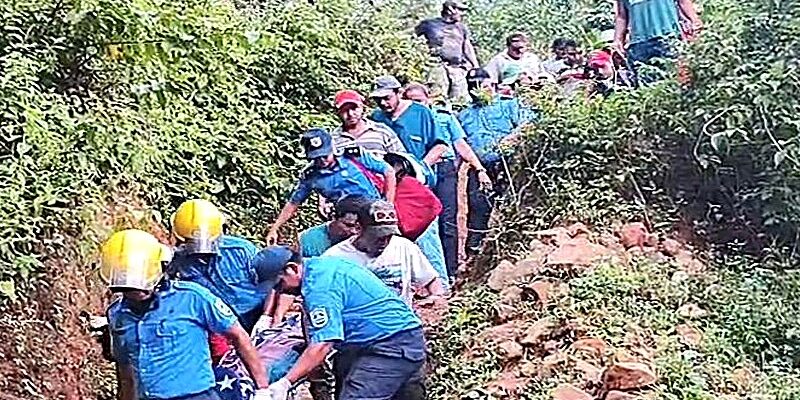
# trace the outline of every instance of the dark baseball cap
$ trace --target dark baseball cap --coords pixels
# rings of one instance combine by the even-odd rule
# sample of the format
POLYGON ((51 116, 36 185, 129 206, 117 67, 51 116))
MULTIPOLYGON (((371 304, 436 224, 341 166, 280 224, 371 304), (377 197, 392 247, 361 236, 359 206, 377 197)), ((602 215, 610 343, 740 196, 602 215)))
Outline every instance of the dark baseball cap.
POLYGON ((256 273, 258 282, 260 286, 270 289, 276 286, 287 264, 292 258, 294 253, 291 249, 285 246, 271 246, 262 250, 255 255, 251 261, 251 264, 256 273))
POLYGON ((389 235, 401 235, 398 224, 399 223, 396 210, 393 204, 383 200, 375 200, 369 205, 368 212, 360 214, 359 222, 363 230, 363 234, 375 237, 379 237, 389 235))
POLYGON ((386 76, 381 76, 375 79, 372 92, 370 94, 370 98, 377 98, 389 96, 402 87, 399 81, 393 76, 388 75, 386 76))
POLYGON ((333 153, 333 148, 332 137, 325 129, 319 128, 312 128, 304 133, 301 139, 301 143, 304 149, 306 156, 309 160, 327 156, 333 153))
POLYGON ((448 0, 443 3, 443 8, 455 9, 464 10, 468 10, 469 8, 463 1, 453 0, 448 0))
POLYGON ((490 74, 485 69, 481 68, 475 68, 468 71, 466 77, 466 81, 482 81, 486 79, 491 79, 490 74))

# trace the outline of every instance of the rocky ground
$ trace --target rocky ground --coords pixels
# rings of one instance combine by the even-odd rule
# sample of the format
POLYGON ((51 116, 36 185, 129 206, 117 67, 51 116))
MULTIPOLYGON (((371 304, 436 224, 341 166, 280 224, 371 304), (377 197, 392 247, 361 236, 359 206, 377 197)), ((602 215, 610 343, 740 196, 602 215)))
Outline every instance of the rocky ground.
MULTIPOLYGON (((706 273, 706 264, 692 249, 670 238, 650 234, 643 224, 635 223, 618 227, 615 234, 598 234, 580 224, 537 232, 527 255, 516 262, 502 261, 491 271, 485 284, 494 294, 479 296, 490 303, 485 321, 477 330, 464 332, 462 353, 448 363, 463 363, 461 368, 434 361, 435 379, 453 379, 447 370, 455 368, 454 376, 464 376, 463 386, 472 386, 469 392, 456 393, 458 383, 434 383, 434 398, 525 398, 569 400, 660 398, 658 366, 656 361, 667 347, 688 351, 699 350, 704 339, 702 319, 708 314, 702 307, 689 301, 689 297, 671 299, 670 310, 661 310, 664 321, 652 322, 646 306, 641 309, 642 320, 637 319, 636 303, 626 303, 626 297, 642 297, 642 304, 662 302, 656 288, 648 288, 647 276, 639 270, 644 266, 666 266, 659 270, 667 275, 662 283, 678 285, 706 273), (587 279, 595 280, 610 274, 616 279, 642 279, 625 287, 614 281, 592 281, 598 288, 586 287, 587 279), (489 369, 484 382, 472 374, 463 375, 470 368, 476 369, 478 375, 489 369), (449 388, 442 394, 441 385, 449 388)), ((428 318, 432 341, 450 340, 436 324, 444 324, 441 314, 428 318)), ((732 379, 741 381, 747 378, 747 369, 733 371, 732 379)), ((445 330, 449 333, 454 331, 451 320, 445 330)), ((459 303, 460 294, 452 300, 459 303)))

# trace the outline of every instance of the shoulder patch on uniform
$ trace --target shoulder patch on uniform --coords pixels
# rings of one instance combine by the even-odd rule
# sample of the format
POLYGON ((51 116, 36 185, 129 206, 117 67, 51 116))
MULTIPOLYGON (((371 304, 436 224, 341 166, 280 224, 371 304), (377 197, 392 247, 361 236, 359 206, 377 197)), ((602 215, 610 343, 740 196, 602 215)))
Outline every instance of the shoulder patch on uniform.
POLYGON ((316 170, 313 163, 308 163, 300 172, 300 179, 304 179, 308 177, 313 173, 316 171, 316 170))
POLYGON ((309 315, 309 319, 312 327, 317 328, 321 328, 328 324, 329 319, 327 311, 321 307, 310 311, 309 315))
POLYGON ((217 298, 215 302, 214 307, 224 316, 229 317, 234 315, 232 309, 222 300, 218 298, 217 298))

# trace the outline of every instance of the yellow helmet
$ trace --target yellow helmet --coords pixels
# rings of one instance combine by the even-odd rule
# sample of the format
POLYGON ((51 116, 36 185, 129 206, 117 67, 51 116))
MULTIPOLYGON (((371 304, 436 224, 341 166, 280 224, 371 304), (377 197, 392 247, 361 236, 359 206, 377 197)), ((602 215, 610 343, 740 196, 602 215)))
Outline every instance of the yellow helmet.
POLYGON ((186 247, 189 252, 194 254, 203 253, 215 253, 217 241, 222 234, 222 228, 224 221, 223 215, 215 205, 208 201, 200 199, 196 199, 186 201, 179 206, 172 218, 172 230, 175 236, 182 241, 186 242, 186 247))
POLYGON ((103 245, 101 250, 102 258, 100 272, 101 278, 108 284, 110 288, 133 289, 149 291, 153 289, 162 277, 162 268, 161 263, 163 255, 163 247, 154 236, 141 230, 131 229, 114 233, 103 245))

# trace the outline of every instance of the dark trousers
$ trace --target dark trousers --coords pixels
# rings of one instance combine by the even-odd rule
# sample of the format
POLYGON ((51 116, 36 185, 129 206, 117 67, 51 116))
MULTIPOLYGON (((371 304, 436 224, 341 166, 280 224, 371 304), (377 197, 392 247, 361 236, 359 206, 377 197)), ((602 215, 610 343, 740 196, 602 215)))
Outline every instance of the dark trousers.
POLYGON ((627 55, 629 67, 633 69, 635 83, 652 83, 663 78, 663 72, 642 70, 641 66, 648 66, 664 70, 677 56, 673 42, 673 39, 657 37, 644 42, 641 42, 630 45, 627 51, 627 55))
MULTIPOLYGON (((171 398, 164 400, 220 400, 220 396, 214 389, 209 389, 200 393, 189 395, 171 398)), ((150 400, 158 400, 157 398, 153 398, 150 400)))
POLYGON ((442 211, 439 217, 439 233, 444 252, 444 259, 448 275, 452 278, 455 278, 458 267, 458 235, 457 222, 458 202, 457 191, 458 173, 455 161, 441 161, 436 165, 437 183, 435 189, 435 194, 442 204, 442 211))
POLYGON ((489 220, 497 198, 503 193, 505 184, 502 180, 502 163, 498 161, 483 164, 494 185, 492 190, 487 192, 481 190, 477 172, 473 169, 470 170, 468 176, 468 215, 467 219, 469 231, 466 244, 468 254, 474 254, 481 248, 482 242, 489 228, 489 220))
POLYGON ((341 348, 336 357, 335 364, 336 386, 336 399, 341 400, 425 400, 427 396, 424 385, 423 367, 426 355, 424 337, 421 327, 413 330, 398 333, 387 339, 365 346, 341 348))

